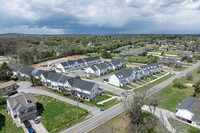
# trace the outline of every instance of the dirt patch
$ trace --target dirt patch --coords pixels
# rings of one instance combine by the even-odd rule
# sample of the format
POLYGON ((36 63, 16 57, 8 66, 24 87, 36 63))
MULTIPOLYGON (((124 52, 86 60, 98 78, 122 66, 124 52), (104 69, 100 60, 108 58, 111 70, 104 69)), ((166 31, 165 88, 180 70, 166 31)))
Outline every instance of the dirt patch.
POLYGON ((50 60, 36 64, 30 65, 30 67, 32 67, 43 70, 54 70, 56 65, 57 65, 61 62, 63 62, 69 60, 75 60, 87 57, 89 56, 79 55, 71 55, 73 56, 69 56, 57 59, 51 60, 50 60))

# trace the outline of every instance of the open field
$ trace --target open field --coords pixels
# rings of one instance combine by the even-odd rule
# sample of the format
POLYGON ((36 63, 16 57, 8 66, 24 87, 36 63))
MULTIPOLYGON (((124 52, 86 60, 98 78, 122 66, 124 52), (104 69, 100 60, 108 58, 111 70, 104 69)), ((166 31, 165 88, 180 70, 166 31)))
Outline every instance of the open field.
POLYGON ((36 100, 37 98, 37 105, 38 111, 41 116, 41 119, 40 119, 43 125, 44 125, 48 132, 58 132, 76 124, 86 119, 87 119, 88 113, 87 111, 81 108, 78 109, 78 114, 79 118, 77 121, 77 107, 69 104, 44 95, 35 96, 36 100))
MULTIPOLYGON (((169 51, 164 51, 164 54, 174 55, 178 55, 182 53, 182 51, 178 51, 168 50, 169 51)), ((151 52, 160 52, 161 54, 162 50, 154 50, 151 52)))
POLYGON ((183 133, 200 133, 200 129, 194 127, 181 122, 172 118, 170 118, 168 119, 171 125, 173 125, 173 127, 177 130, 178 130, 183 133))
MULTIPOLYGON (((128 116, 128 115, 125 114, 127 113, 122 113, 120 114, 106 122, 90 131, 89 133, 111 133, 115 131, 117 132, 115 133, 126 133, 130 132, 129 130, 129 126, 130 120, 128 116)), ((151 114, 147 112, 143 112, 142 115, 144 115, 144 119, 143 119, 145 123, 145 124, 149 125, 151 121, 152 116, 151 114)), ((159 128, 160 131, 157 132, 161 133, 162 131, 162 129, 158 123, 157 127, 153 127, 156 128, 160 127, 159 128)), ((167 131, 167 129, 164 130, 167 131)))
POLYGON ((6 104, 4 105, 0 105, 0 133, 24 133, 23 129, 21 128, 23 127, 17 127, 15 123, 13 123, 13 119, 12 118, 6 111, 7 111, 6 108, 6 104))

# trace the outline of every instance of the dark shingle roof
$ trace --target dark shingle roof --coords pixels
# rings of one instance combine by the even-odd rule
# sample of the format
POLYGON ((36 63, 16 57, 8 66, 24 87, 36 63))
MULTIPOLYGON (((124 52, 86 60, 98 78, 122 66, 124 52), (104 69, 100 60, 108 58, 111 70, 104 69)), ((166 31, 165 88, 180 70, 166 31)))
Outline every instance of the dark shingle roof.
POLYGON ((91 91, 91 90, 95 84, 95 83, 83 80, 79 77, 76 77, 68 80, 69 84, 73 87, 82 89, 83 90, 91 91))
POLYGON ((78 59, 77 62, 80 63, 84 63, 84 60, 82 59, 78 59))
POLYGON ((97 64, 95 65, 98 69, 103 70, 103 69, 107 69, 108 67, 106 64, 102 63, 101 64, 97 64))
POLYGON ((66 62, 61 62, 60 64, 65 67, 66 66, 70 65, 66 62))
POLYGON ((24 74, 30 75, 35 68, 23 66, 19 71, 20 72, 24 74))
POLYGON ((97 56, 95 57, 82 58, 87 62, 97 60, 99 60, 101 58, 97 56))
POLYGON ((105 64, 111 67, 113 66, 110 62, 106 62, 105 64))
POLYGON ((115 66, 119 65, 120 64, 120 60, 114 60, 110 62, 115 66))
POLYGON ((60 80, 60 78, 64 75, 59 73, 50 72, 46 71, 48 72, 43 73, 43 75, 45 78, 50 80, 56 82, 59 80, 60 80))
POLYGON ((121 71, 115 74, 119 79, 122 78, 126 78, 131 76, 133 72, 132 70, 128 70, 122 69, 121 71))
POLYGON ((35 76, 39 76, 47 71, 42 70, 39 70, 33 75, 35 76))
POLYGON ((70 65, 74 65, 76 62, 76 60, 69 60, 66 62, 70 65))
POLYGON ((97 71, 98 69, 93 65, 94 66, 90 66, 90 67, 92 70, 97 71))
POLYGON ((59 83, 62 83, 63 84, 67 81, 73 77, 65 76, 65 75, 61 77, 59 81, 59 83))

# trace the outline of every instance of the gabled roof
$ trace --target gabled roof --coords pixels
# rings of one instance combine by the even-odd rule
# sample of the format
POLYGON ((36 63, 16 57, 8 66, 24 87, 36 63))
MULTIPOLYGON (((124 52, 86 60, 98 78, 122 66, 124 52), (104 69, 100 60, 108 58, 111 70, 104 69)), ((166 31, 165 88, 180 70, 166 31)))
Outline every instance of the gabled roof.
POLYGON ((60 80, 60 78, 64 75, 59 73, 49 72, 48 71, 42 74, 46 79, 56 82, 59 80, 60 80))
POLYGON ((41 75, 42 74, 46 72, 45 70, 39 70, 33 75, 36 76, 40 77, 41 75))
POLYGON ((70 65, 66 62, 62 62, 60 63, 63 67, 68 66, 70 65))
POLYGON ((114 66, 109 62, 104 63, 110 67, 114 66))
POLYGON ((35 105, 35 103, 36 103, 34 98, 32 94, 30 93, 20 92, 17 96, 13 97, 11 97, 7 99, 11 107, 11 109, 15 109, 17 110, 21 108, 23 106, 27 108, 35 105))
POLYGON ((134 71, 130 70, 122 69, 121 71, 115 74, 117 78, 118 76, 119 80, 121 78, 126 78, 131 76, 133 72, 134 71))
POLYGON ((119 65, 120 64, 120 60, 113 60, 109 63, 111 63, 115 66, 119 65))
POLYGON ((31 75, 32 72, 35 68, 24 66, 18 71, 24 74, 31 75))
POLYGON ((1 83, 0 84, 0 88, 5 88, 14 84, 16 84, 16 82, 12 80, 7 82, 1 83))
POLYGON ((82 59, 78 59, 77 62, 80 63, 84 63, 86 62, 82 59))
POLYGON ((90 66, 90 67, 93 71, 97 71, 98 69, 93 65, 94 66, 90 66))
POLYGON ((79 88, 83 90, 91 91, 93 87, 95 84, 95 83, 83 80, 79 77, 74 77, 76 78, 69 79, 68 82, 72 87, 79 88))
POLYGON ((107 69, 109 67, 104 63, 100 63, 102 64, 97 64, 94 66, 100 70, 107 69))
POLYGON ((195 113, 195 107, 200 109, 200 102, 198 105, 197 102, 196 100, 198 100, 194 97, 187 97, 187 98, 183 100, 183 102, 179 105, 177 109, 185 109, 190 111, 194 113, 195 113))
POLYGON ((59 83, 63 83, 61 84, 67 83, 65 82, 72 78, 73 77, 71 77, 63 75, 59 81, 59 83))
POLYGON ((70 65, 74 65, 76 62, 76 60, 69 60, 66 62, 70 65))
POLYGON ((192 51, 183 51, 183 53, 182 51, 183 55, 193 55, 192 51))
POLYGON ((99 60, 101 58, 97 56, 96 57, 92 57, 84 58, 82 59, 85 60, 87 62, 94 61, 95 60, 99 60))

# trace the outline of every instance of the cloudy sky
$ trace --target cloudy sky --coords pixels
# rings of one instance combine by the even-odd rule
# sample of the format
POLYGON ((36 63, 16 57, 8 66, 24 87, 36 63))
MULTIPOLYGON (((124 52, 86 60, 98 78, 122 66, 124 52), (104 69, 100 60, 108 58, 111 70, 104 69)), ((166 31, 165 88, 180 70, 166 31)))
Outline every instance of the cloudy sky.
POLYGON ((36 34, 135 34, 158 33, 171 33, 173 34, 178 33, 193 34, 200 33, 200 0, 0 0, 0 33, 13 33, 36 34))

